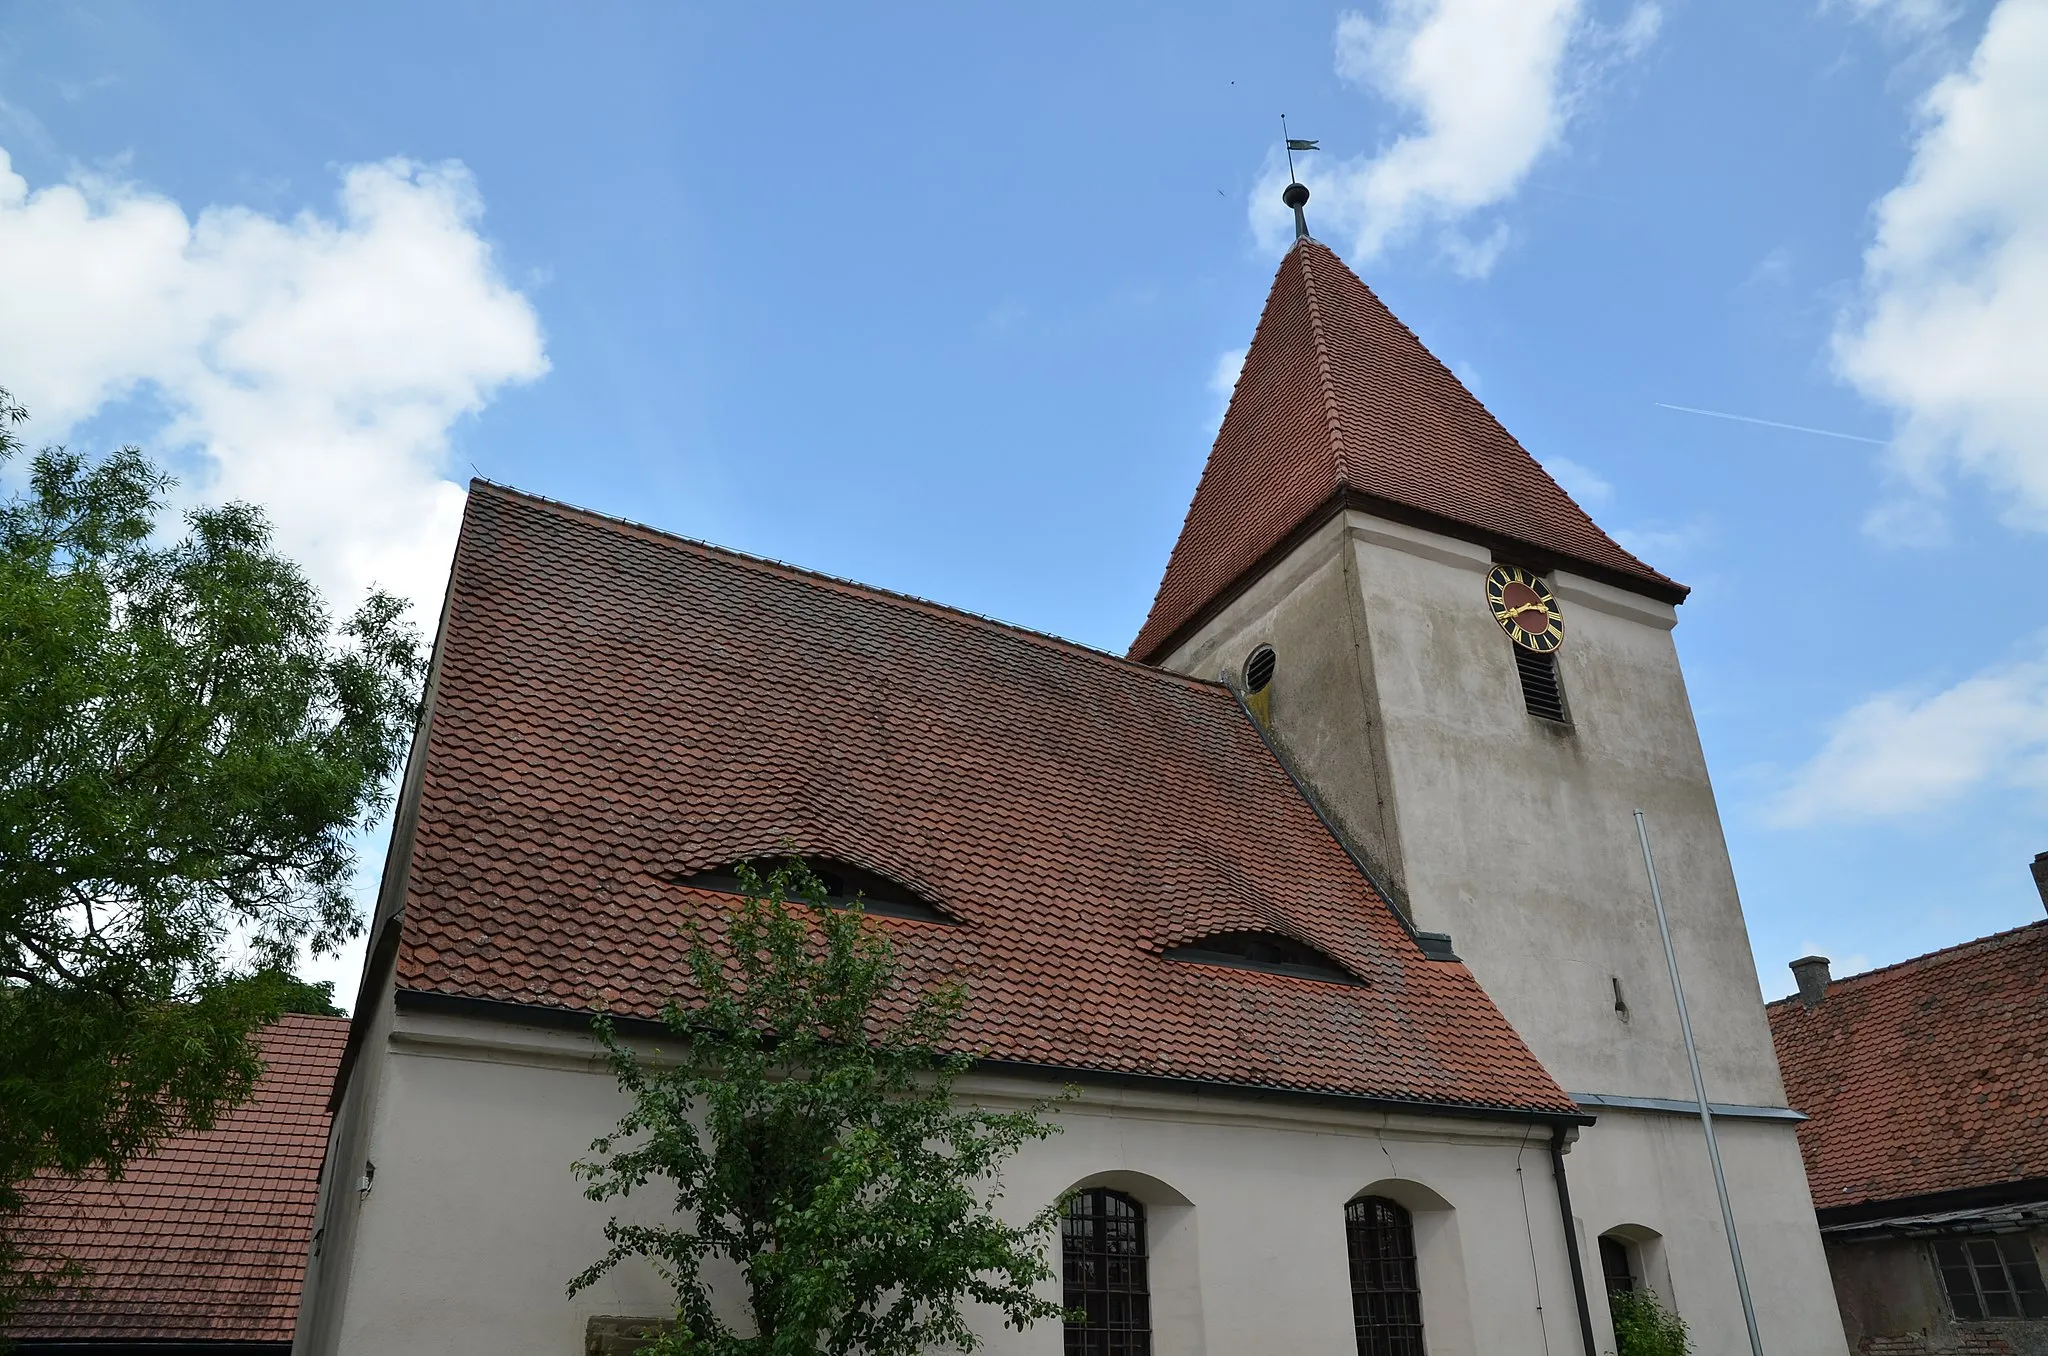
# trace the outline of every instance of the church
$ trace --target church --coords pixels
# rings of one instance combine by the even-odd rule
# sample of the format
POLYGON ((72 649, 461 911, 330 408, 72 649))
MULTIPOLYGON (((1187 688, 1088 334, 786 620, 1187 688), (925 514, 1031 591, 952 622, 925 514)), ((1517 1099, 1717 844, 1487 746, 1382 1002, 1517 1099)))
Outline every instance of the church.
POLYGON ((1012 1332, 986 1314, 984 1351, 1016 1355, 1306 1352, 1516 1356, 1612 1352, 1609 1290, 1645 1289, 1687 1321, 1700 1354, 1751 1348, 1636 822, 1648 824, 1763 1351, 1790 1356, 1845 1349, 1714 796, 1671 634, 1687 590, 1613 541, 1303 221, 1298 221, 1153 607, 1123 656, 481 482, 472 484, 343 1055, 294 1352, 558 1353, 597 1351, 673 1306, 653 1271, 621 1269, 570 1300, 565 1284, 600 1255, 608 1217, 664 1209, 660 1191, 595 1205, 569 1171, 625 1108, 588 1032, 594 1010, 650 1020, 684 974, 682 925, 729 908, 733 864, 791 850, 865 899, 914 984, 959 977, 970 995, 955 1036, 979 1061, 960 1092, 989 1105, 1026 1105, 1071 1084, 1054 1137, 1025 1147, 1004 1173, 1003 1208, 1022 1219, 1069 1190, 1074 1222, 1048 1243, 1079 1321, 1012 1332))

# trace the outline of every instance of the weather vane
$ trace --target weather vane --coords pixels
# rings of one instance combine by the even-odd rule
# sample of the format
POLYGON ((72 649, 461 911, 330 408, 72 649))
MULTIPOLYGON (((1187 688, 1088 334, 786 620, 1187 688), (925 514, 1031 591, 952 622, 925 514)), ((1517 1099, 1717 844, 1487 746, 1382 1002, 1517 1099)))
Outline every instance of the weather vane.
POLYGON ((1319 150, 1319 141, 1311 139, 1297 139, 1289 136, 1284 112, 1281 116, 1284 143, 1289 167, 1290 181, 1282 196, 1284 204, 1294 211, 1297 239, 1306 239, 1309 235, 1303 209, 1310 196, 1308 188, 1298 181, 1293 156, 1296 151, 1305 152, 1319 150))

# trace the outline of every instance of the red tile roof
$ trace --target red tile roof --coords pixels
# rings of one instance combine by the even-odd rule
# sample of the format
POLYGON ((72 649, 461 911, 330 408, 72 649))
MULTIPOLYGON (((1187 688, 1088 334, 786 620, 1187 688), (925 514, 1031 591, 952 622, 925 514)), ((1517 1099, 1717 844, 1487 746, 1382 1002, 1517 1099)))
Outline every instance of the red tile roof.
POLYGON ((956 1034, 963 1047, 1006 1061, 1414 1100, 1570 1112, 1570 1104, 1461 964, 1428 962, 1273 759, 1229 691, 973 616, 671 537, 478 482, 467 504, 444 626, 396 973, 401 990, 648 1017, 686 976, 678 925, 730 906, 730 898, 674 883, 678 878, 788 846, 901 880, 943 906, 961 925, 882 918, 914 983, 959 976, 972 997, 956 1034), (1367 982, 1354 986, 1164 959, 1162 949, 1220 932, 1275 929, 1320 946, 1367 982))
POLYGON ((1832 983, 1821 1004, 1809 1012, 1793 997, 1769 1005, 1768 1014, 1791 1105, 1811 1117, 1798 1132, 1816 1207, 1824 1209, 2048 1176, 2048 939, 2046 920, 1832 983))
POLYGON ((1458 380, 1332 251, 1310 238, 1297 242, 1281 264, 1219 433, 1149 615, 1129 653, 1138 660, 1156 661, 1255 574, 1269 553, 1346 501, 1491 545, 1541 569, 1555 559, 1590 575, 1676 603, 1686 591, 1610 539, 1458 380))
POLYGON ((67 1257, 85 1268, 84 1288, 68 1287, 28 1301, 8 1335, 18 1340, 71 1340, 287 1342, 292 1338, 329 1124, 326 1102, 347 1035, 347 1019, 288 1015, 260 1036, 265 1068, 251 1101, 221 1119, 212 1131, 176 1137, 153 1157, 130 1164, 120 1181, 50 1179, 32 1185, 21 1238, 30 1255, 67 1257))

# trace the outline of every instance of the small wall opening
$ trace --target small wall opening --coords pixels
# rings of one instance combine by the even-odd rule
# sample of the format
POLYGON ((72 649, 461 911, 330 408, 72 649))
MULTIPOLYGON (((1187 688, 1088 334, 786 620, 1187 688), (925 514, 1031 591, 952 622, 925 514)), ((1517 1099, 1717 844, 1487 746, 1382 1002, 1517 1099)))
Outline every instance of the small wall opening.
POLYGON ((1270 685, 1277 669, 1277 656, 1272 646, 1260 645, 1247 658, 1244 668, 1244 682, 1247 693, 1253 695, 1263 693, 1270 685))
POLYGON ((1605 1291, 1610 1294, 1626 1291, 1650 1294, 1668 1310, 1672 1308, 1672 1295, 1662 1236, 1655 1230, 1636 1224, 1622 1224, 1605 1231, 1596 1240, 1598 1259, 1605 1291))

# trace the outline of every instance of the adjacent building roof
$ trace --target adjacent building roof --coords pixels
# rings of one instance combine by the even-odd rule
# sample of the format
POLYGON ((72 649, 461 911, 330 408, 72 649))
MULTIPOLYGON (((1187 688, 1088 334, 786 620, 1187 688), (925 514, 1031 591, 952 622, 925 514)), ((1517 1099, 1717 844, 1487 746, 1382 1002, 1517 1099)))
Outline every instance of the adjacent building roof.
POLYGON ((2048 938, 2048 920, 1831 983, 1818 1006, 1807 1010, 1795 996, 1768 1005, 1779 1060, 1792 1106, 1810 1116, 1798 1132, 1816 1207, 1823 1210, 2048 1176, 2048 938))
POLYGON ((946 608, 762 561, 476 482, 465 515, 439 647, 395 976, 401 992, 651 1017, 686 978, 681 926, 730 908, 732 898, 680 882, 739 860, 792 850, 898 880, 958 922, 882 917, 913 983, 964 979, 971 1001, 956 1034, 962 1048, 1012 1063, 1569 1115, 1573 1107, 1460 963, 1429 961, 1306 802, 1228 690, 946 608), (1167 958, 1166 949, 1233 931, 1277 932, 1319 948, 1365 982, 1353 985, 1167 958))
POLYGON ((1487 544, 1538 569, 1554 562, 1673 603, 1687 591, 1638 559, 1605 534, 1460 382, 1338 257, 1318 241, 1299 239, 1280 266, 1212 451, 1147 620, 1129 652, 1148 663, 1170 652, 1215 607, 1256 576, 1273 551, 1347 502, 1487 544))
POLYGON ((30 1256, 68 1258, 84 1267, 82 1282, 30 1300, 7 1335, 17 1340, 122 1343, 290 1343, 305 1268, 329 1123, 326 1102, 348 1031, 347 1019, 289 1015, 260 1036, 265 1070, 250 1101, 221 1119, 212 1131, 177 1136, 152 1157, 129 1164, 120 1181, 47 1179, 31 1186, 20 1239, 30 1256))

